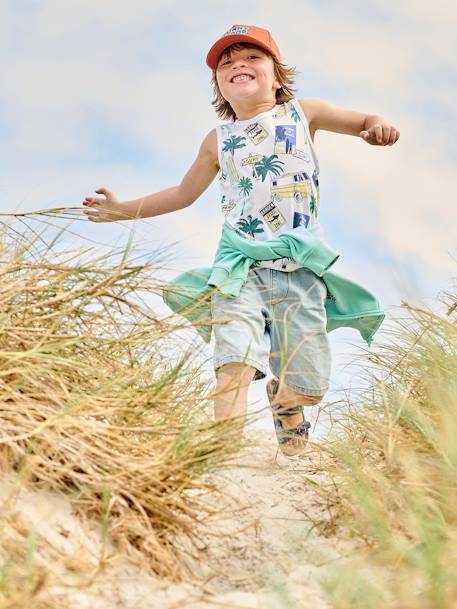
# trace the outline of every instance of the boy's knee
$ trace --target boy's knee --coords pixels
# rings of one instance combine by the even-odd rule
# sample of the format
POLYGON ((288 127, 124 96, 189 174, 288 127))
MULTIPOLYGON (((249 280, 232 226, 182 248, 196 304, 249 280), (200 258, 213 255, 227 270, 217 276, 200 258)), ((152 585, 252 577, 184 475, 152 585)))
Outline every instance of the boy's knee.
POLYGON ((255 368, 249 365, 239 362, 230 362, 219 367, 216 371, 216 375, 225 374, 237 377, 241 375, 245 376, 254 375, 256 370, 255 368))
POLYGON ((234 382, 239 386, 249 384, 255 376, 256 368, 245 364, 235 362, 233 363, 228 363, 223 365, 216 370, 216 377, 219 384, 225 384, 230 382, 234 382))

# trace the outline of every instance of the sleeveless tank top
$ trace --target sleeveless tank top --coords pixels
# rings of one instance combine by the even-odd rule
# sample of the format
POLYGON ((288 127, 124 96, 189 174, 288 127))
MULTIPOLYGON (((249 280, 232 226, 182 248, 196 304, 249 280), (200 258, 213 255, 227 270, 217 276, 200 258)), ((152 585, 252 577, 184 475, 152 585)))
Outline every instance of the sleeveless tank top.
MULTIPOLYGON (((308 124, 298 100, 292 99, 250 119, 225 123, 216 127, 219 165, 219 181, 221 193, 221 209, 225 217, 225 223, 246 239, 265 240, 273 238, 285 231, 298 226, 308 227, 318 223, 320 197, 319 192, 319 165, 311 139, 308 124)), ((283 258, 273 261, 258 261, 255 266, 273 268, 284 271, 294 270, 300 266, 292 260, 283 258)))

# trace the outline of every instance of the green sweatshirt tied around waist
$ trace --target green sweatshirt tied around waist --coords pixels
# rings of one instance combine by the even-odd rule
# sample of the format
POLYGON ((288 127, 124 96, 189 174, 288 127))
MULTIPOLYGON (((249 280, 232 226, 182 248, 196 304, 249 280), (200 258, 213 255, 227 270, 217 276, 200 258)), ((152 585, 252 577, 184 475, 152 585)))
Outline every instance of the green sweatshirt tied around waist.
POLYGON ((181 274, 165 286, 162 293, 163 299, 172 311, 183 316, 193 324, 204 341, 209 343, 211 338, 211 292, 216 288, 224 295, 238 296, 242 287, 246 281, 250 267, 257 261, 288 257, 312 271, 324 281, 328 292, 325 306, 327 317, 327 333, 339 327, 351 327, 359 331, 362 337, 370 347, 375 334, 385 317, 375 296, 359 284, 329 270, 340 256, 323 241, 321 227, 317 225, 307 228, 301 226, 285 231, 275 238, 263 241, 255 241, 240 235, 234 230, 224 223, 213 266, 193 269, 181 274))

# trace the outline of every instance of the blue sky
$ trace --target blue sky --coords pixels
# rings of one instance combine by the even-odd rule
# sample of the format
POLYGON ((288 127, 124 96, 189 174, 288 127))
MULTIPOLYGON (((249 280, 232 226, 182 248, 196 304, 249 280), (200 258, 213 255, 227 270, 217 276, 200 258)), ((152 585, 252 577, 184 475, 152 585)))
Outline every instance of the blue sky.
MULTIPOLYGON (((271 29, 286 62, 298 68, 297 97, 319 97, 342 107, 386 116, 402 133, 396 147, 372 147, 357 138, 318 131, 315 142, 321 168, 321 218, 329 243, 340 253, 339 270, 372 289, 389 312, 404 300, 432 305, 438 290, 448 288, 456 271, 457 224, 456 219, 457 57, 457 9, 454 2, 411 0, 364 1, 238 1, 218 5, 206 0, 192 2, 132 0, 128 3, 118 0, 0 0, 0 213, 77 204, 101 185, 113 189, 124 201, 178 184, 194 159, 203 138, 219 121, 211 105, 210 72, 204 62, 209 46, 234 23, 252 23, 271 29)), ((133 223, 93 225, 76 222, 71 230, 102 244, 125 241, 132 230, 142 250, 178 241, 171 260, 175 272, 210 264, 217 244, 222 217, 218 208, 217 180, 195 204, 181 212, 133 223)), ((354 333, 339 331, 331 334, 335 357, 334 389, 353 382, 339 363, 363 344, 354 333)))

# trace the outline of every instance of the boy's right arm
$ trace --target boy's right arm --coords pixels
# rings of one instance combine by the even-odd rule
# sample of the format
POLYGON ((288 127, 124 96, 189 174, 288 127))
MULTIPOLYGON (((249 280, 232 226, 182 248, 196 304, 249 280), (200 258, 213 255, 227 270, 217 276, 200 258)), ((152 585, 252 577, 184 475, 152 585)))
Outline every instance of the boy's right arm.
POLYGON ((210 185, 219 170, 217 150, 217 139, 216 132, 214 128, 205 138, 202 143, 196 159, 179 185, 130 201, 121 202, 112 191, 105 188, 100 188, 95 191, 106 196, 106 198, 96 197, 86 197, 82 204, 90 209, 84 212, 92 222, 106 222, 130 219, 151 217, 182 209, 192 204, 210 185))

